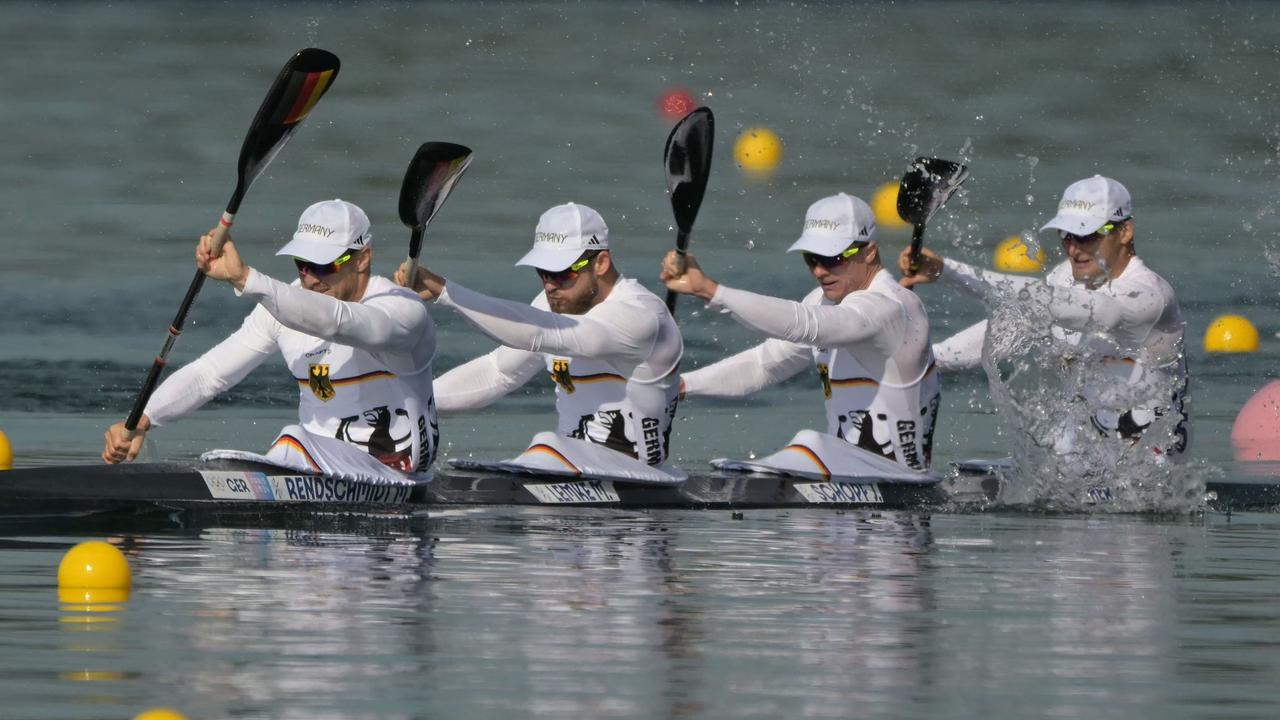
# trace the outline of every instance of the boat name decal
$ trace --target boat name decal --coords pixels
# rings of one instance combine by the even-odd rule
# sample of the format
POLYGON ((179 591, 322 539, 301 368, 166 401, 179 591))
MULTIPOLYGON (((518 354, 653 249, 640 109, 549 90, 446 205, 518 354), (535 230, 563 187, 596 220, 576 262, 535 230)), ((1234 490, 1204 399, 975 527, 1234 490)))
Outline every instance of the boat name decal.
POLYGON ((869 483, 865 484, 857 483, 825 482, 796 482, 793 487, 809 502, 816 504, 832 503, 837 504, 853 503, 872 504, 882 504, 884 500, 877 484, 869 483))
POLYGON ((610 481, 587 480, 561 483, 526 483, 525 487, 541 504, 564 504, 618 502, 619 498, 610 481))
POLYGON ((408 501, 412 489, 411 485, 400 485, 362 482, 308 475, 266 475, 260 472, 200 471, 213 499, 277 502, 334 502, 360 504, 401 504, 408 501))
POLYGON ((280 494, 284 500, 356 503, 402 503, 407 501, 410 493, 410 487, 406 485, 374 484, 323 477, 302 475, 277 477, 271 479, 279 482, 273 484, 283 484, 284 492, 280 494))

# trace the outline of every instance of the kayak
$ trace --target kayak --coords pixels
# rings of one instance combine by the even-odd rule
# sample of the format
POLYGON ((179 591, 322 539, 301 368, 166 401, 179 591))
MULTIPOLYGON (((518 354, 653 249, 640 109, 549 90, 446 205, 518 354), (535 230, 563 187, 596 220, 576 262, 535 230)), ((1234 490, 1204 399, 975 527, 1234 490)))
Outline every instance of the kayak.
POLYGON ((441 505, 564 505, 639 508, 737 508, 824 505, 841 507, 918 508, 948 501, 939 484, 900 483, 867 477, 855 482, 839 482, 753 473, 712 473, 688 476, 677 484, 506 471, 484 464, 457 463, 462 467, 435 473, 432 480, 407 487, 330 478, 251 461, 226 458, 206 461, 39 467, 0 472, 0 517, 31 517, 74 513, 131 512, 147 509, 170 511, 272 513, 311 512, 409 512, 441 505))
MULTIPOLYGON (((198 514, 271 516, 328 513, 405 514, 446 506, 481 505, 532 505, 631 508, 738 509, 818 506, 901 510, 972 509, 989 505, 998 495, 1002 461, 977 460, 954 462, 952 471, 935 482, 905 481, 869 476, 850 481, 824 480, 758 471, 691 474, 677 484, 662 484, 624 479, 591 478, 496 469, 493 464, 460 462, 453 470, 437 472, 432 480, 408 486, 329 478, 245 460, 221 459, 204 461, 39 467, 0 472, 0 519, 54 517, 107 513, 173 512, 198 514)), ((1206 497, 1209 507, 1219 510, 1252 510, 1280 508, 1280 476, 1268 475, 1227 482, 1209 482, 1206 497)), ((1104 505, 1107 494, 1101 490, 1090 501, 1104 505)))

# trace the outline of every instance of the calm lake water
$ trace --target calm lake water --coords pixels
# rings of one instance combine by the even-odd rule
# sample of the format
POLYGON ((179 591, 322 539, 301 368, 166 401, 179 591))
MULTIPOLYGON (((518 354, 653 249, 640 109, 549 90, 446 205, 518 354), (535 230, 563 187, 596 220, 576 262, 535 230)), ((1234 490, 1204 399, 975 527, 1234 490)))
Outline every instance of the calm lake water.
MULTIPOLYGON (((424 261, 472 288, 525 300, 538 291, 533 273, 513 268, 544 208, 573 199, 603 212, 623 271, 655 287, 658 260, 675 238, 660 159, 669 124, 655 107, 664 89, 686 88, 717 112, 717 157, 692 244, 704 266, 727 284, 799 298, 812 284, 799 262, 784 256, 809 202, 842 189, 867 198, 919 153, 965 160, 974 177, 930 227, 928 243, 956 257, 988 265, 996 241, 1046 221, 1063 186, 1097 171, 1121 179, 1133 193, 1139 253, 1174 285, 1187 318, 1197 470, 1214 479, 1236 476, 1227 439, 1237 408, 1275 373, 1280 239, 1275 172, 1280 162, 1280 6, 1267 3, 427 3, 12 3, 0 3, 0 222, 0 422, 21 464, 92 462, 106 425, 124 416, 190 278, 193 241, 215 221, 234 185, 235 160, 246 126, 280 64, 300 47, 326 47, 344 60, 333 89, 243 203, 235 237, 251 263, 282 278, 292 269, 273 255, 306 204, 335 195, 361 204, 374 220, 378 271, 389 274, 408 245, 394 208, 404 168, 420 142, 445 139, 474 147, 476 161, 428 232, 424 261), (783 138, 784 161, 767 181, 747 178, 732 163, 733 138, 759 124, 783 138), (1245 313, 1261 330, 1261 352, 1210 357, 1199 349, 1205 326, 1223 312, 1245 313)), ((1065 515, 787 511, 637 513, 492 508, 380 519, 322 518, 285 528, 0 524, 0 718, 129 718, 150 705, 173 705, 195 718, 658 717, 1276 717, 1279 529, 1275 514, 1065 515), (53 576, 61 553, 79 539, 111 537, 131 554, 136 590, 122 609, 83 623, 57 604, 53 576)), ((685 402, 673 436, 673 455, 685 468, 770 449, 823 418, 812 377, 803 376, 745 401, 685 402)), ((294 384, 281 364, 267 364, 224 398, 155 437, 151 457, 190 457, 210 447, 262 448, 293 415, 294 384)), ((444 457, 507 457, 550 423, 550 384, 537 384, 489 410, 443 419, 444 457)), ((934 459, 938 462, 1007 452, 982 374, 947 375, 934 459)), ((207 286, 172 359, 189 361, 237 326, 249 308, 225 287, 207 286)), ((679 308, 692 368, 752 343, 749 332, 686 301, 679 308)), ((983 309, 935 287, 921 290, 939 340, 979 318, 983 309)), ((452 315, 437 311, 441 372, 490 347, 452 315)), ((880 242, 891 256, 909 240, 906 231, 885 230, 880 242)))

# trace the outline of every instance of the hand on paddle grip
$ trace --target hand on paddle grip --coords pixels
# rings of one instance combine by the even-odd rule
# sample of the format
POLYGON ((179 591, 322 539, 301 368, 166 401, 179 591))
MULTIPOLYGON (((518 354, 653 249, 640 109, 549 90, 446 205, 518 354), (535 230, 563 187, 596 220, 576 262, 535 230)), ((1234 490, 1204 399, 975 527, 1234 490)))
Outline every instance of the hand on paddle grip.
POLYGON ((140 418, 137 428, 132 433, 125 428, 125 423, 121 422, 111 425, 104 434, 104 449, 100 458, 107 464, 116 464, 126 461, 133 461, 139 453, 145 439, 145 434, 151 427, 150 419, 144 414, 140 418))
POLYGON ((660 278, 671 292, 694 295, 706 301, 712 299, 719 285, 704 273, 692 254, 682 254, 675 250, 670 250, 664 258, 660 278))
POLYGON ((215 252, 214 245, 216 228, 211 230, 200 238, 196 251, 196 265, 208 278, 230 282, 238 290, 243 290, 249 269, 243 262, 234 243, 229 234, 224 234, 225 240, 219 252, 215 252))
POLYGON ((411 262, 407 259, 397 270, 394 277, 396 284, 410 289, 418 293, 420 298, 425 301, 434 301, 443 293, 446 282, 445 278, 434 273, 421 265, 417 265, 413 285, 408 285, 408 274, 411 262))
POLYGON ((943 258, 933 251, 927 248, 920 248, 920 267, 914 274, 910 270, 910 247, 903 250, 898 259, 898 267, 902 275, 899 285, 909 288, 917 284, 932 283, 939 278, 943 270, 943 258))

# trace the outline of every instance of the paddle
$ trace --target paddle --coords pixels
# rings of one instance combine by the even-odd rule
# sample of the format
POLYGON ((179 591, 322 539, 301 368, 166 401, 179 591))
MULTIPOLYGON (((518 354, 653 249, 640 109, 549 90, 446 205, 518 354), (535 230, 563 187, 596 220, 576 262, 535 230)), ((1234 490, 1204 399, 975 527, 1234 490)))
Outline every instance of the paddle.
MULTIPOLYGON (((709 175, 713 144, 714 118, 710 108, 700 106, 678 121, 667 139, 664 155, 667 185, 678 230, 676 248, 682 262, 688 246, 690 233, 704 196, 709 175)), ((666 297, 667 309, 673 313, 678 294, 669 290, 666 297)))
POLYGON ((970 175, 968 168, 958 163, 937 158, 918 157, 901 180, 897 198, 897 211, 901 218, 914 226, 909 258, 909 271, 913 274, 919 270, 921 250, 925 226, 932 217, 970 175))
MULTIPOLYGON (((239 158, 237 185, 213 235, 213 251, 216 255, 221 249, 243 198, 252 184, 288 141, 332 83, 339 71, 340 61, 335 55, 325 50, 309 48, 297 53, 285 64, 255 115, 243 142, 239 158)), ((125 424, 126 436, 131 437, 167 363, 168 354, 181 332, 188 312, 204 282, 205 274, 197 270, 172 324, 160 353, 155 359, 125 424)))
POLYGON ((406 277, 410 287, 416 274, 418 260, 426 227, 443 204, 454 186, 469 166, 472 159, 472 151, 464 146, 446 142, 427 142, 420 147, 408 166, 402 186, 399 202, 399 215, 402 222, 412 229, 408 258, 409 268, 406 277))

